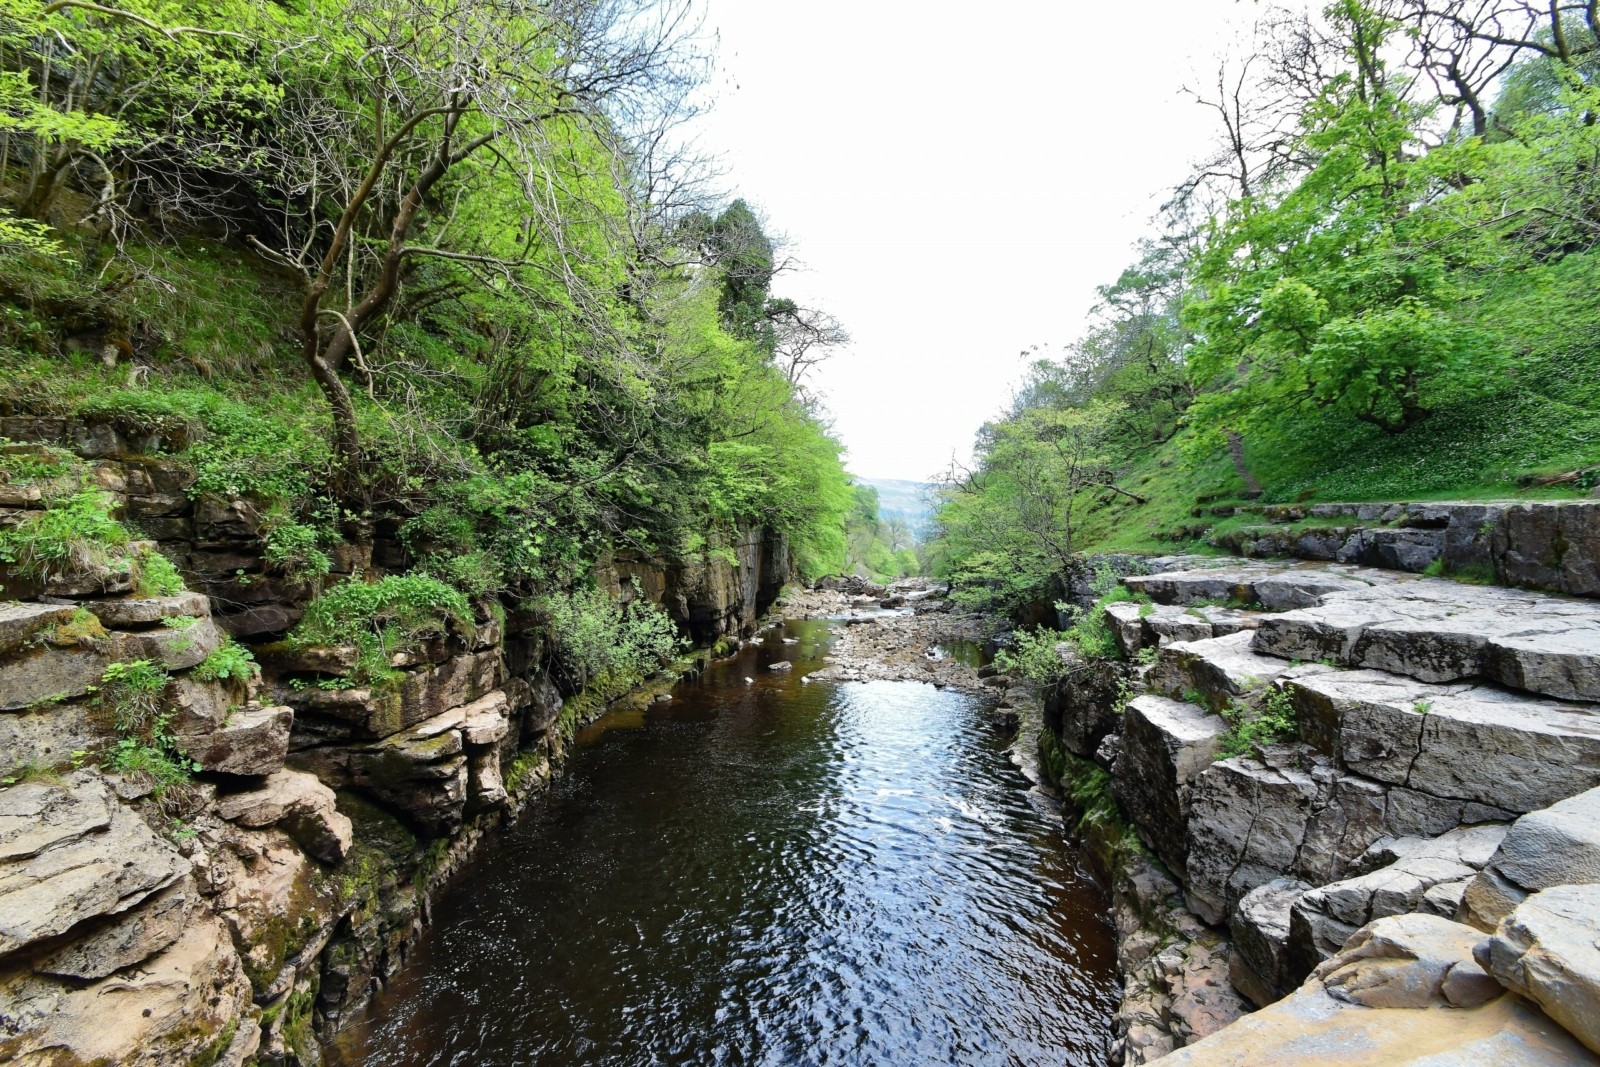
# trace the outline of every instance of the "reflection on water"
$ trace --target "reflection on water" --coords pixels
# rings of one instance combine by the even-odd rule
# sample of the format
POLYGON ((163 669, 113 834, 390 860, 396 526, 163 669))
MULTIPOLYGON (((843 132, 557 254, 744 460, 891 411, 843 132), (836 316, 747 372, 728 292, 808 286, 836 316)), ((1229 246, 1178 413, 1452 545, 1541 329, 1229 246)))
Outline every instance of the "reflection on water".
POLYGON ((367 1018, 339 1040, 335 1062, 373 1065, 1100 1064, 1114 1000, 1113 945, 1104 897, 1083 876, 1046 802, 1030 792, 973 698, 918 683, 802 684, 800 675, 819 666, 828 638, 826 623, 792 623, 647 711, 609 717, 585 731, 564 775, 435 903, 433 928, 367 1018), (780 658, 794 662, 792 673, 765 669, 780 658))

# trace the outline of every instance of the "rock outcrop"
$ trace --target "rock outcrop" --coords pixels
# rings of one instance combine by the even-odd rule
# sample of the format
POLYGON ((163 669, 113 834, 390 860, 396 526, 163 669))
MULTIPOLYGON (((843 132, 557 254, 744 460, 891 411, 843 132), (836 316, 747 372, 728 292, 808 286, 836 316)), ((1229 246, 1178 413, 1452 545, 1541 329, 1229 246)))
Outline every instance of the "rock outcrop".
MULTIPOLYGON (((0 417, 0 436, 65 444, 90 462, 61 466, 70 485, 0 485, 0 527, 21 522, 59 493, 97 486, 118 518, 149 537, 38 575, 0 562, 0 697, 0 1048, 0 1060, 62 1063, 288 1065, 318 1063, 318 1036, 337 1028, 400 968, 427 912, 428 896, 516 806, 547 781, 579 719, 604 709, 605 699, 581 696, 586 680, 551 674, 549 622, 534 610, 481 602, 476 619, 392 652, 380 684, 352 687, 357 648, 297 646, 281 640, 317 590, 267 561, 257 506, 198 494, 186 469, 108 423, 0 417), (139 576, 155 552, 174 564, 194 591, 151 593, 139 576), (252 641, 261 673, 247 679, 239 650, 223 647, 230 637, 252 641), (146 686, 133 704, 118 696, 117 672, 134 670, 146 686)), ((701 640, 748 637, 790 573, 786 544, 755 527, 726 534, 733 558, 605 562, 598 577, 625 596, 648 595, 701 640)), ((329 583, 375 578, 409 563, 393 523, 380 522, 367 540, 331 546, 329 583)))
MULTIPOLYGON (((1354 1042, 1391 1027, 1470 1058, 1480 1052, 1471 1022, 1461 1034, 1348 1012, 1473 1011, 1485 1049, 1511 1054, 1527 1042, 1532 1062, 1573 1044, 1552 1018, 1588 1041, 1574 1017, 1587 1009, 1589 962, 1563 926, 1600 871, 1600 602, 1417 576, 1435 558, 1416 555, 1418 544, 1448 545, 1459 568, 1472 561, 1461 508, 1412 509, 1390 520, 1428 517, 1426 527, 1396 526, 1404 538, 1367 528, 1339 563, 1234 562, 1177 558, 1147 561, 1151 573, 1122 579, 1140 600, 1109 603, 1103 613, 1124 661, 1077 662, 1052 696, 1051 743, 1109 771, 1104 790, 1132 834, 1171 874, 1188 918, 1151 920, 1176 957, 1194 949, 1226 960, 1229 985, 1262 1010, 1194 1047, 1222 1049, 1192 1063, 1254 1062, 1288 1054, 1297 1032, 1317 1050, 1316 1026, 1354 1042), (1494 933, 1500 961, 1493 977, 1472 961, 1475 929, 1494 933), (1429 963, 1446 945, 1459 966, 1453 979, 1429 963), (1544 1015, 1504 989, 1542 1005, 1536 987, 1552 1000, 1544 1015)), ((1518 584, 1589 593, 1579 542, 1558 567, 1531 568, 1539 539, 1552 531, 1587 529, 1600 504, 1542 510, 1507 507, 1483 515, 1482 564, 1520 575, 1518 584)), ((1142 961, 1122 959, 1126 987, 1118 1024, 1122 1062, 1139 1064, 1191 1043, 1192 1033, 1149 1008, 1150 984, 1174 989, 1142 961)), ((1112 857, 1113 886, 1144 861, 1120 845, 1112 857)), ((1414 1062, 1404 1042, 1385 1044, 1399 1062, 1414 1062)), ((1123 930, 1124 943, 1139 944, 1144 933, 1123 930)), ((1325 1063, 1346 1062, 1330 1044, 1325 1063)))

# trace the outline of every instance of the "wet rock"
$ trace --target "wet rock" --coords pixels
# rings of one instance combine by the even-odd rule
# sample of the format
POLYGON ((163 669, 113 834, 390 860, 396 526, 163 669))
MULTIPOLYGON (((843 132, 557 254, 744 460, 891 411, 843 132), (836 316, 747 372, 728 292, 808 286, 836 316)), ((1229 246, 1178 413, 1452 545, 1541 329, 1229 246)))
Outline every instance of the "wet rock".
POLYGON ((1478 958, 1495 979, 1534 1002, 1594 1052, 1600 1052, 1600 947, 1596 935, 1596 917, 1600 915, 1600 884, 1557 886, 1531 895, 1504 919, 1478 958))

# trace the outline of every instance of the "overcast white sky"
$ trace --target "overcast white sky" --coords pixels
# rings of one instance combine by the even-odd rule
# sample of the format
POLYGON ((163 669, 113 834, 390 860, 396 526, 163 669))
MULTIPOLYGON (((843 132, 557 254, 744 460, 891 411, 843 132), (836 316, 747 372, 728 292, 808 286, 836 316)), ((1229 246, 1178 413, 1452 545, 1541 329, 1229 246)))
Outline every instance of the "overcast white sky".
POLYGON ((820 370, 817 380, 858 476, 922 479, 943 468, 953 450, 966 455, 977 427, 1007 402, 1029 345, 1066 343, 1078 334, 1097 285, 1114 280, 1167 192, 1215 137, 1206 113, 1182 95, 1261 9, 1249 0, 1146 0, 1140 3, 1001 0, 956 5, 874 0, 706 0, 707 28, 720 36, 715 108, 705 121, 702 144, 724 156, 726 184, 762 209, 808 270, 780 279, 777 292, 830 310, 850 329, 855 344, 820 370))

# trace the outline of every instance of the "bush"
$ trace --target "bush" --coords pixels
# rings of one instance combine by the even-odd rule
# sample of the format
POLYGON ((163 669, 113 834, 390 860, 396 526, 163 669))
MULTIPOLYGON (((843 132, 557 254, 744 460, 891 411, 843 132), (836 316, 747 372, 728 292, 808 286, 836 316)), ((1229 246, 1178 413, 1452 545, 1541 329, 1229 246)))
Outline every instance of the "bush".
POLYGON ((263 535, 263 559, 293 581, 313 581, 326 576, 332 569, 332 559, 318 547, 322 536, 316 528, 277 516, 269 516, 263 535))
POLYGON ((1283 741, 1295 735, 1298 729, 1296 711, 1287 690, 1274 688, 1266 696, 1260 709, 1256 710, 1237 701, 1231 701, 1221 714, 1229 725, 1220 740, 1219 759, 1255 754, 1268 745, 1283 741))
POLYGON ((358 665, 347 679, 352 685, 383 681, 392 674, 387 661, 394 650, 427 637, 444 635, 452 624, 463 630, 473 627, 473 614, 466 596, 443 582, 424 575, 388 576, 375 583, 347 581, 323 593, 310 604, 302 620, 289 635, 289 640, 300 647, 353 645, 360 650, 358 665))
POLYGON ((169 559, 157 551, 146 548, 132 559, 134 593, 144 597, 159 597, 172 596, 183 591, 185 587, 182 577, 169 559))
POLYGON ((1015 674, 1036 682, 1047 683, 1058 681, 1070 672, 1071 664, 1056 651, 1058 645, 1069 640, 1068 633, 1041 627, 1033 631, 1018 631, 1014 636, 1015 648, 1001 649, 996 655, 995 666, 1005 673, 1015 674))
POLYGON ((0 561, 11 564, 24 576, 38 580, 60 575, 77 573, 111 563, 131 540, 128 530, 109 515, 107 495, 91 488, 54 501, 44 510, 32 513, 12 529, 0 531, 0 561))
POLYGON ((659 668, 677 653, 683 644, 670 617, 639 595, 626 603, 614 600, 599 589, 588 589, 560 596, 545 597, 540 606, 548 618, 556 652, 563 665, 591 679, 603 679, 613 687, 629 685, 659 668))
POLYGON ((228 638, 224 643, 208 655, 194 670, 194 675, 198 680, 206 682, 225 682, 237 685, 247 685, 256 676, 258 669, 255 659, 249 649, 228 638))

